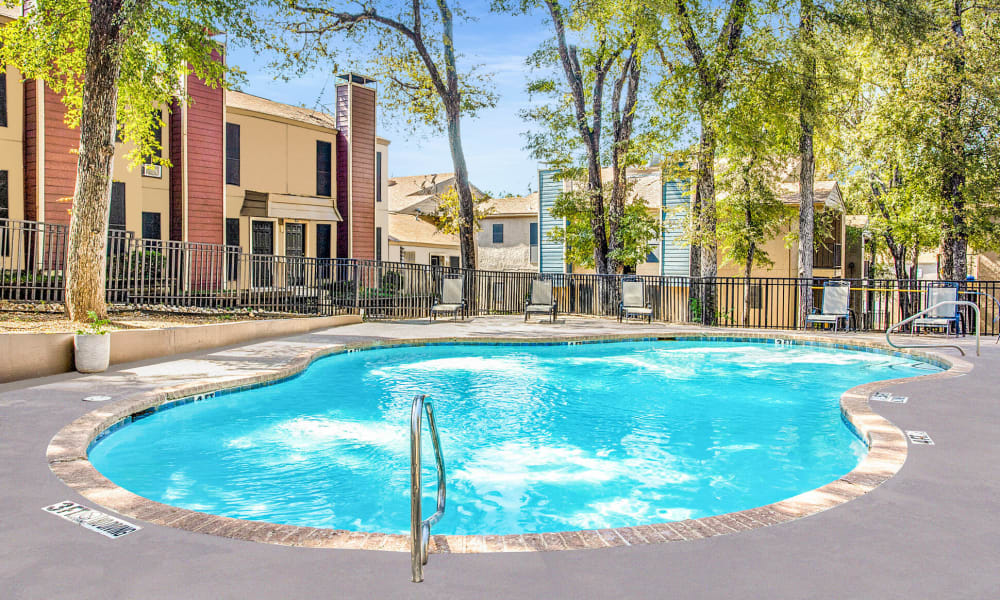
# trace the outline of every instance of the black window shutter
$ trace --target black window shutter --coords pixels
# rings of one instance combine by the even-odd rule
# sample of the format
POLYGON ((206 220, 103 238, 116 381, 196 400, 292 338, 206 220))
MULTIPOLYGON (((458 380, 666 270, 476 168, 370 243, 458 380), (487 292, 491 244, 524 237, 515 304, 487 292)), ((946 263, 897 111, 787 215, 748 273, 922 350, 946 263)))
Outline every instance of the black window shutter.
POLYGON ((375 176, 376 194, 376 202, 382 202, 382 153, 377 151, 376 155, 375 168, 376 178, 375 176))
POLYGON ((0 219, 9 219, 9 172, 6 170, 0 170, 0 219))
POLYGON ((109 221, 109 229, 114 230, 124 231, 126 226, 126 212, 125 208, 126 196, 126 191, 124 182, 112 182, 112 188, 109 221))
POLYGON ((317 180, 317 196, 332 196, 332 191, 331 168, 332 157, 331 142, 317 141, 317 170, 316 174, 317 180))
POLYGON ((226 123, 226 183, 229 185, 240 185, 240 125, 232 123, 226 123))
POLYGON ((2 69, 0 72, 0 127, 8 127, 7 95, 7 84, 6 69, 2 69))
MULTIPOLYGON (((0 219, 9 219, 8 170, 0 170, 0 219)), ((10 253, 10 241, 7 230, 7 224, 4 223, 0 225, 0 256, 8 256, 10 253)))
MULTIPOLYGON (((240 222, 238 218, 226 218, 225 225, 225 244, 228 246, 240 246, 240 222)), ((239 250, 235 249, 227 249, 227 280, 232 281, 237 280, 239 269, 239 250)))

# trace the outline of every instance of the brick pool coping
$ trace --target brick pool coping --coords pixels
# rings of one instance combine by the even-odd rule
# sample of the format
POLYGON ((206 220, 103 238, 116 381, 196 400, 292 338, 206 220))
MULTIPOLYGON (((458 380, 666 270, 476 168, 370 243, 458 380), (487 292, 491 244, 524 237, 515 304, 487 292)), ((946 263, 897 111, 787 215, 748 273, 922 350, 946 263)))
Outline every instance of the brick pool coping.
POLYGON ((830 509, 872 491, 899 471, 907 457, 907 442, 900 429, 870 409, 867 398, 878 389, 905 381, 956 377, 969 373, 973 365, 961 359, 915 350, 898 350, 879 342, 831 337, 759 333, 694 332, 653 335, 615 334, 535 338, 451 337, 368 341, 319 347, 296 355, 282 367, 221 381, 177 385, 134 395, 89 412, 60 430, 51 440, 46 453, 51 471, 71 488, 89 500, 129 517, 160 525, 234 539, 292 546, 409 552, 409 535, 314 528, 237 519, 189 510, 156 502, 125 490, 101 475, 87 458, 89 449, 97 437, 117 424, 130 422, 133 416, 177 400, 217 391, 271 384, 300 373, 318 358, 353 350, 433 344, 530 344, 643 340, 766 341, 785 340, 791 343, 912 356, 939 365, 947 370, 915 377, 878 381, 854 387, 841 394, 840 405, 843 419, 868 446, 868 453, 855 469, 831 483, 775 503, 737 512, 687 520, 608 529, 505 535, 431 535, 430 552, 445 553, 524 552, 601 548, 692 540, 751 530, 803 518, 830 509))

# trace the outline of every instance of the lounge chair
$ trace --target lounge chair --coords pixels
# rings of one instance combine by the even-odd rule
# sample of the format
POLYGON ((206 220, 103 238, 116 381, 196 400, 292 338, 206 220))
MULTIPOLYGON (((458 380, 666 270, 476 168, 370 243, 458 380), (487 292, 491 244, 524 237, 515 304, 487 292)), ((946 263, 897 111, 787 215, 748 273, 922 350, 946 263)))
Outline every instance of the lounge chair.
POLYGON ((464 298, 463 285, 463 278, 460 276, 449 276, 442 279, 440 301, 431 308, 431 320, 435 320, 438 313, 451 313, 454 321, 460 312, 463 319, 466 317, 466 302, 464 298))
POLYGON ((850 314, 849 303, 850 281, 824 281, 822 303, 822 310, 806 316, 806 325, 813 324, 823 324, 832 325, 834 331, 838 331, 841 320, 845 325, 845 331, 850 329, 850 314))
POLYGON ((651 324, 652 311, 651 304, 645 299, 645 285, 643 281, 638 279, 632 279, 630 280, 623 280, 621 289, 622 297, 619 308, 618 320, 621 322, 631 316, 636 316, 641 318, 645 318, 651 324))
POLYGON ((557 312, 557 307, 552 295, 552 284, 551 280, 543 280, 537 279, 532 281, 530 294, 530 298, 526 305, 524 313, 526 322, 530 313, 536 313, 549 314, 551 322, 554 322, 557 312))
MULTIPOLYGON (((946 335, 951 332, 952 326, 957 336, 959 329, 959 317, 958 306, 954 304, 939 307, 912 322, 914 334, 924 328, 944 328, 946 335)), ((936 285, 930 285, 927 290, 925 309, 945 301, 957 301, 958 289, 956 285, 949 283, 941 283, 936 285)))

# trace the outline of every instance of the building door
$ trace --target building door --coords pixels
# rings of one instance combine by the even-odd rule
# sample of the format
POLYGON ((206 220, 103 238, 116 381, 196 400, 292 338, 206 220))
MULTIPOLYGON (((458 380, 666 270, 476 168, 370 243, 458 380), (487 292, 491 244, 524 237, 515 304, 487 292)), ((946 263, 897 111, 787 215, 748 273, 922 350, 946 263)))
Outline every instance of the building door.
POLYGON ((252 282, 255 287, 266 287, 272 285, 273 277, 274 229, 274 223, 270 221, 254 221, 252 223, 251 245, 252 259, 252 282))
POLYGON ((288 263, 288 285, 303 285, 305 277, 305 267, 304 263, 305 249, 305 225, 301 223, 289 223, 285 225, 285 253, 288 263))

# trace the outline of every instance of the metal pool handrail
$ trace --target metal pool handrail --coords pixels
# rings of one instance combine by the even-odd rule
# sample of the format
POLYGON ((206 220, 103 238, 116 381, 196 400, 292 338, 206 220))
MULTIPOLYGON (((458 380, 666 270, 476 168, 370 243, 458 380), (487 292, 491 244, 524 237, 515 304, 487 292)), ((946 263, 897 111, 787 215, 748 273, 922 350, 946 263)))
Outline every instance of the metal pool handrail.
POLYGON ((890 334, 897 328, 910 322, 940 307, 948 305, 961 306, 970 306, 975 310, 976 318, 976 328, 975 332, 976 338, 976 355, 980 356, 980 311, 977 304, 969 301, 955 300, 946 300, 933 305, 897 323, 886 330, 886 340, 889 345, 897 349, 908 348, 921 348, 940 347, 953 348, 959 351, 963 357, 965 354, 964 350, 957 345, 951 344, 944 344, 898 345, 893 343, 890 338, 890 334))
POLYGON ((431 526, 438 522, 444 514, 446 499, 446 482, 445 467, 431 402, 423 395, 416 395, 413 400, 411 414, 411 567, 413 582, 423 582, 423 567, 428 561, 428 548, 431 526), (421 437, 422 433, 421 420, 425 411, 432 439, 436 462, 437 478, 437 508, 435 513, 426 519, 422 519, 421 500, 422 496, 421 483, 421 437))

